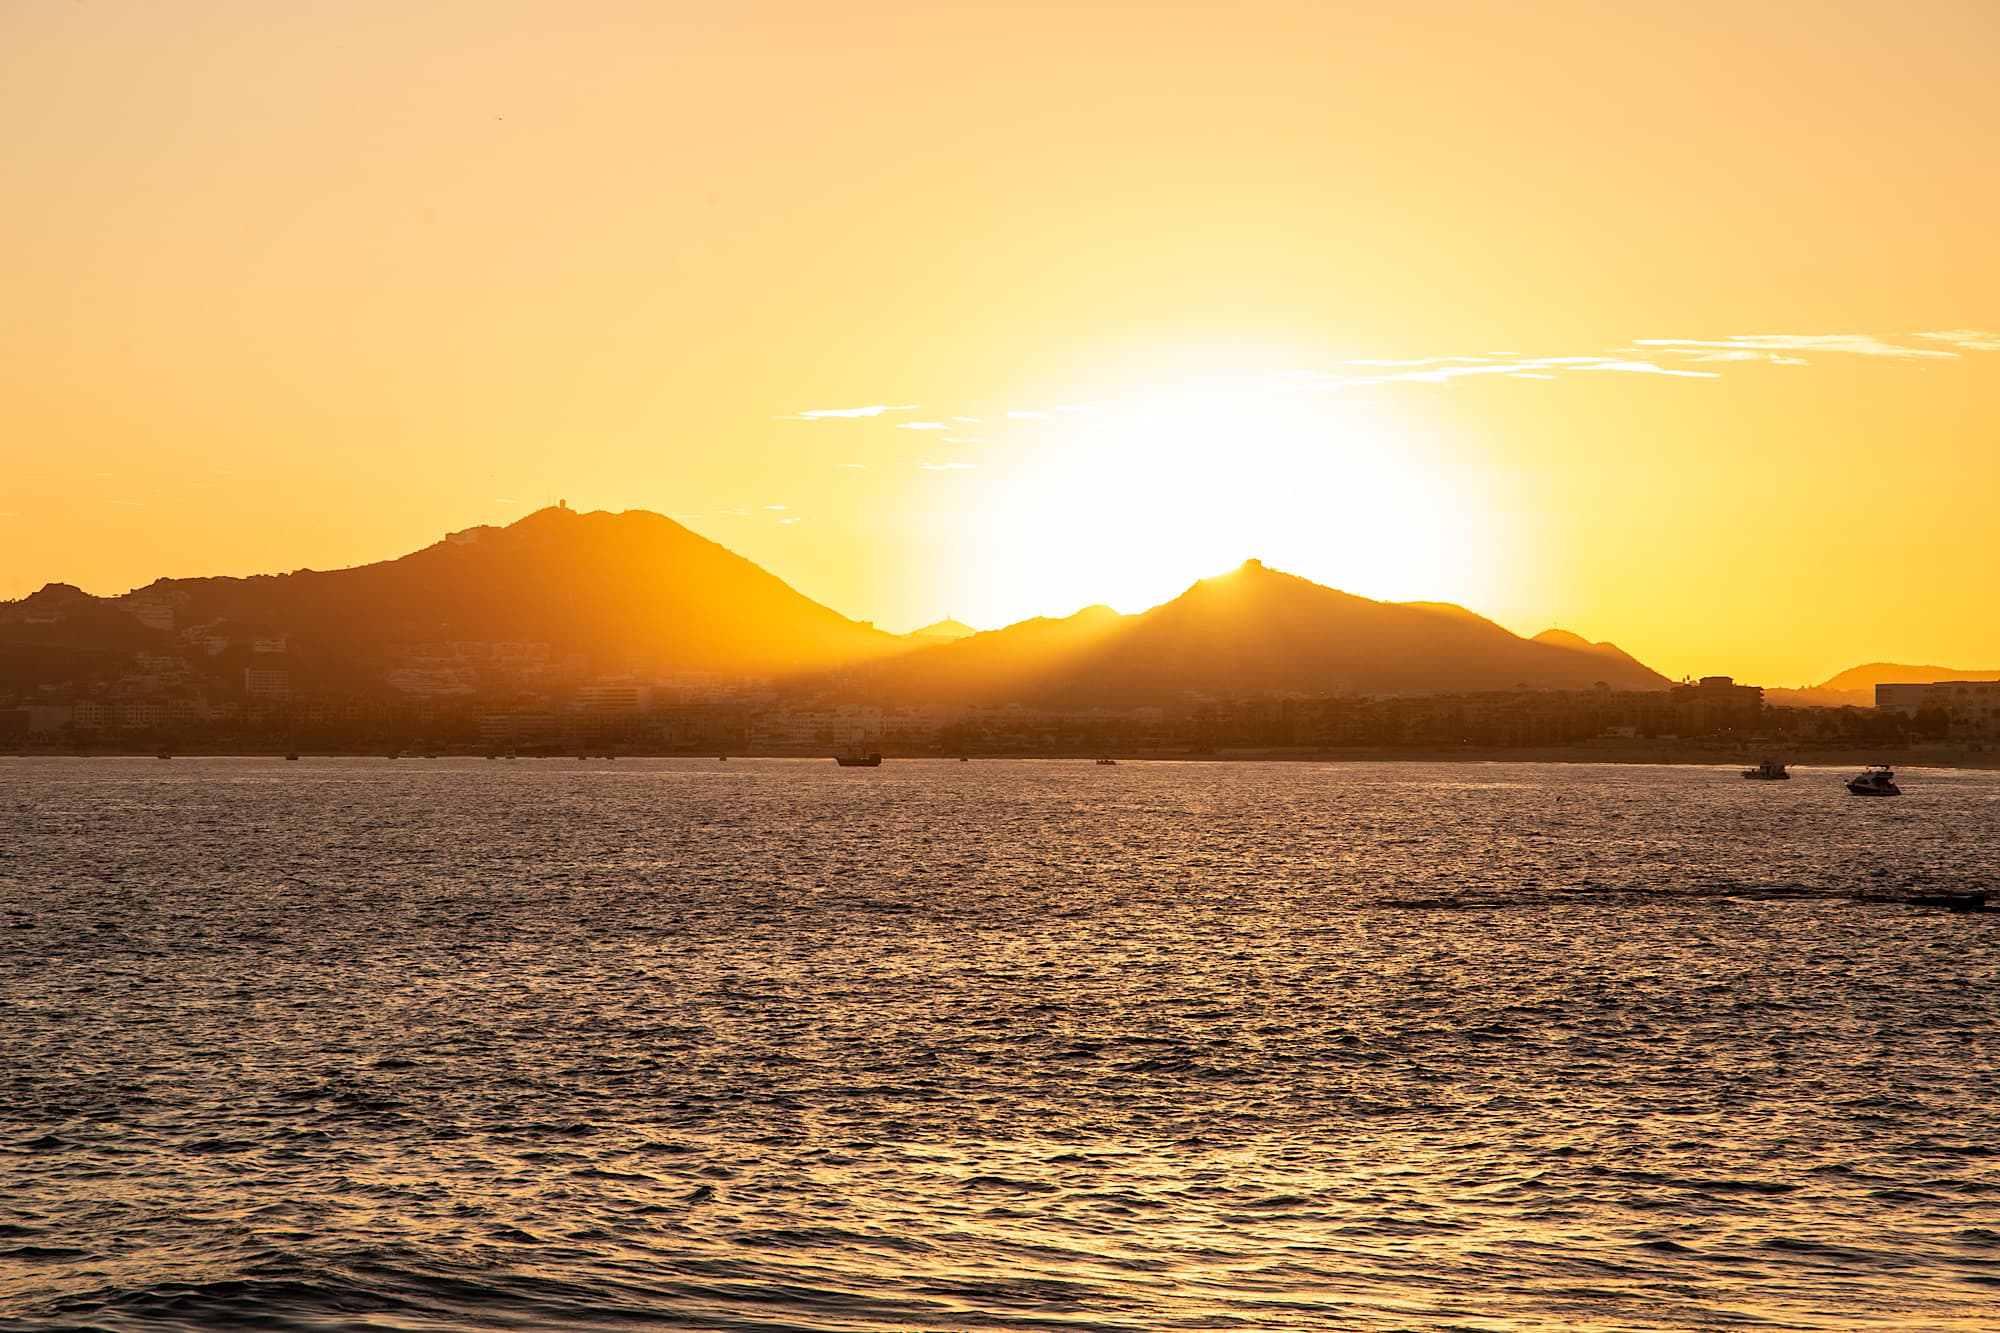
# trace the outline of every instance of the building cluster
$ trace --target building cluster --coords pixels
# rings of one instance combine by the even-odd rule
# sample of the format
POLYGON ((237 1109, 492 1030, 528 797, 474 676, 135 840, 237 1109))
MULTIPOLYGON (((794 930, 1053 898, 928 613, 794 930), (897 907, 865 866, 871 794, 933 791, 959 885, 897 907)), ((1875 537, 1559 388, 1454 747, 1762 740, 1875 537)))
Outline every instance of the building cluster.
POLYGON ((1875 710, 1880 714, 1905 718, 1915 729, 1956 739, 1982 742, 2000 740, 2000 681, 1949 681, 1930 683, 1884 683, 1875 687, 1875 710))
MULTIPOLYGON (((1882 685, 1872 710, 1767 707, 1761 689, 1716 676, 1660 690, 1517 690, 1433 695, 1300 694, 1236 699, 1188 695, 1150 707, 917 706, 855 702, 854 692, 805 695, 765 679, 708 674, 603 674, 538 642, 443 641, 410 645, 387 662, 329 664, 273 629, 219 620, 188 624, 185 596, 141 591, 123 600, 122 611, 165 635, 144 652, 81 654, 58 672, 39 662, 33 683, 0 673, 0 744, 15 748, 127 749, 168 745, 243 750, 304 747, 349 752, 411 748, 494 753, 621 749, 637 752, 813 754, 858 745, 901 753, 1208 752, 1226 748, 1457 747, 1512 748, 1647 741, 1887 741, 1909 737, 1983 744, 2000 738, 2000 681, 1882 685)), ((91 599, 75 594, 40 599, 27 617, 35 623, 88 613, 91 599)))
POLYGON ((19 748, 127 748, 173 744, 207 748, 310 748, 354 752, 412 748, 487 753, 573 752, 821 754, 861 744, 893 753, 1205 753, 1228 748, 1457 747, 1516 748, 1604 743, 1881 741, 1912 736, 1983 743, 2000 737, 2000 681, 1880 686, 1876 709, 1770 708, 1761 689, 1716 676, 1662 690, 1519 690, 1437 695, 1301 695, 1227 699, 1190 695, 1161 707, 897 706, 786 694, 767 679, 689 673, 668 677, 586 675, 550 658, 546 645, 453 643, 428 646, 386 673, 387 688, 365 694, 301 686, 283 638, 224 643, 213 655, 140 655, 122 672, 62 698, 63 686, 0 700, 0 742, 19 748), (237 660, 229 674, 198 670, 198 662, 228 656, 237 660))

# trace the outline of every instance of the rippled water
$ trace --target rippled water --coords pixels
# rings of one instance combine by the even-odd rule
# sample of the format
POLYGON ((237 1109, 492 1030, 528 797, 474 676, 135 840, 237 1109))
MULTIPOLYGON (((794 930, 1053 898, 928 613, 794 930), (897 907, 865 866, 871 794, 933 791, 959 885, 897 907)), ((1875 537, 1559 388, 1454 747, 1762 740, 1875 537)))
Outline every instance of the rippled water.
POLYGON ((1829 770, 1762 785, 1718 769, 1463 765, 889 763, 874 771, 803 762, 0 761, 0 1320, 20 1328, 1358 1329, 1993 1328, 2000 1325, 2000 913, 1956 915, 1871 899, 2000 881, 2000 775, 1909 771, 1899 801, 1849 799, 1829 770))

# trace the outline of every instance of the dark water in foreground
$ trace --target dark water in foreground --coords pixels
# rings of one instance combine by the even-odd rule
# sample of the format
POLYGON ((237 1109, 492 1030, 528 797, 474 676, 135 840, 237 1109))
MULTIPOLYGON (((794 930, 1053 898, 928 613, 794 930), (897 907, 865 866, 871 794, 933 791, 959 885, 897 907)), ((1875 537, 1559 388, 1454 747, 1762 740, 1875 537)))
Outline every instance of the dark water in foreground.
POLYGON ((1541 766, 919 763, 840 771, 829 762, 0 761, 0 1322, 14 1328, 1119 1329, 1992 1329, 2000 1326, 2000 913, 1962 916, 1853 899, 1853 892, 2000 884, 2000 774, 1909 772, 1899 801, 1849 799, 1828 770, 1761 785, 1720 770, 1541 766))

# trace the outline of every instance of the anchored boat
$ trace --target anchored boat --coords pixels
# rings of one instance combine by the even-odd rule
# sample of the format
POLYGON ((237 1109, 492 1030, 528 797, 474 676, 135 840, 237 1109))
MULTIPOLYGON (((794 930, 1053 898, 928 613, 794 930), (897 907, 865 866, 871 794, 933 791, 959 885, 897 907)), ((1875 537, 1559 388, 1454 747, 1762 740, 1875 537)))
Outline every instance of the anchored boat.
POLYGON ((1846 782, 1846 788, 1852 794, 1864 796, 1892 796, 1900 794, 1900 788, 1894 783, 1894 771, 1889 765, 1872 764, 1865 767, 1863 771, 1846 782))

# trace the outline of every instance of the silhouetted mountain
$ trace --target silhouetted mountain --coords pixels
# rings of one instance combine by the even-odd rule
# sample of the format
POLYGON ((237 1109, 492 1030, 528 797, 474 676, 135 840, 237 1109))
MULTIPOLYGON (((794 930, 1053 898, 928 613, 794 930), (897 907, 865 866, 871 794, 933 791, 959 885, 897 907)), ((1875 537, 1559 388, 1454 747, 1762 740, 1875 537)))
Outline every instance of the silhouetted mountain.
POLYGON ((1528 641, 1457 605, 1373 602, 1248 562, 1230 575, 1199 581, 1175 600, 1133 617, 1102 607, 961 637, 887 635, 811 601, 756 565, 654 512, 580 513, 556 506, 502 528, 474 527, 403 558, 344 570, 266 576, 161 580, 114 600, 57 584, 0 610, 6 681, 17 694, 50 683, 148 676, 242 690, 258 668, 283 668, 291 695, 394 689, 410 695, 474 693, 493 662, 532 663, 492 679, 534 680, 537 661, 572 679, 592 674, 705 672, 842 682, 841 692, 896 701, 1132 706, 1204 695, 1454 692, 1530 688, 1664 688, 1669 682, 1617 650, 1556 632, 1528 641))
POLYGON ((910 632, 902 637, 912 642, 926 644, 950 642, 969 637, 979 632, 970 626, 950 617, 910 632))
POLYGON ((1533 641, 1555 647, 1596 654, 1633 666, 1651 670, 1613 643, 1602 641, 1594 642, 1572 632, 1556 628, 1550 628, 1533 636, 1533 641))
POLYGON ((1587 689, 1600 680, 1618 689, 1664 689, 1670 682, 1622 653, 1525 640, 1459 606, 1375 602, 1248 562, 1230 575, 1199 581, 1178 598, 1138 616, 1122 616, 1100 606, 1063 621, 1036 620, 889 661, 872 672, 863 688, 873 696, 967 703, 1050 702, 1119 706, 1175 700, 1191 692, 1223 698, 1273 693, 1422 693, 1533 688, 1587 689))
POLYGON ((172 643, 175 636, 145 629, 134 616, 149 607, 178 634, 206 627, 220 640, 283 639, 285 664, 299 683, 329 684, 379 680, 384 669, 427 645, 466 643, 541 645, 552 662, 574 661, 590 670, 780 675, 866 660, 904 647, 895 637, 850 620, 807 598, 756 565, 663 516, 645 511, 580 513, 559 506, 538 511, 505 528, 471 528, 400 559, 335 571, 234 578, 163 579, 113 602, 54 587, 3 611, 18 633, 79 641, 83 627, 104 625, 128 653, 143 639, 172 643), (28 624, 35 604, 66 607, 64 624, 28 624))
POLYGON ((25 695, 46 684, 98 678, 128 671, 137 653, 173 651, 176 645, 170 635, 142 624, 115 601, 97 598, 69 584, 52 583, 14 603, 0 603, 0 691, 25 695))
POLYGON ((868 674, 866 692, 883 698, 959 702, 1004 702, 1042 696, 1065 671, 1133 619, 1099 604, 1060 619, 1040 617, 921 650, 880 664, 868 674))
POLYGON ((1948 681, 2000 681, 2000 668, 1968 669, 1878 662, 1847 669, 1818 685, 1794 689, 1766 689, 1767 701, 1774 704, 1827 707, 1873 707, 1876 685, 1887 683, 1928 683, 1948 681))

